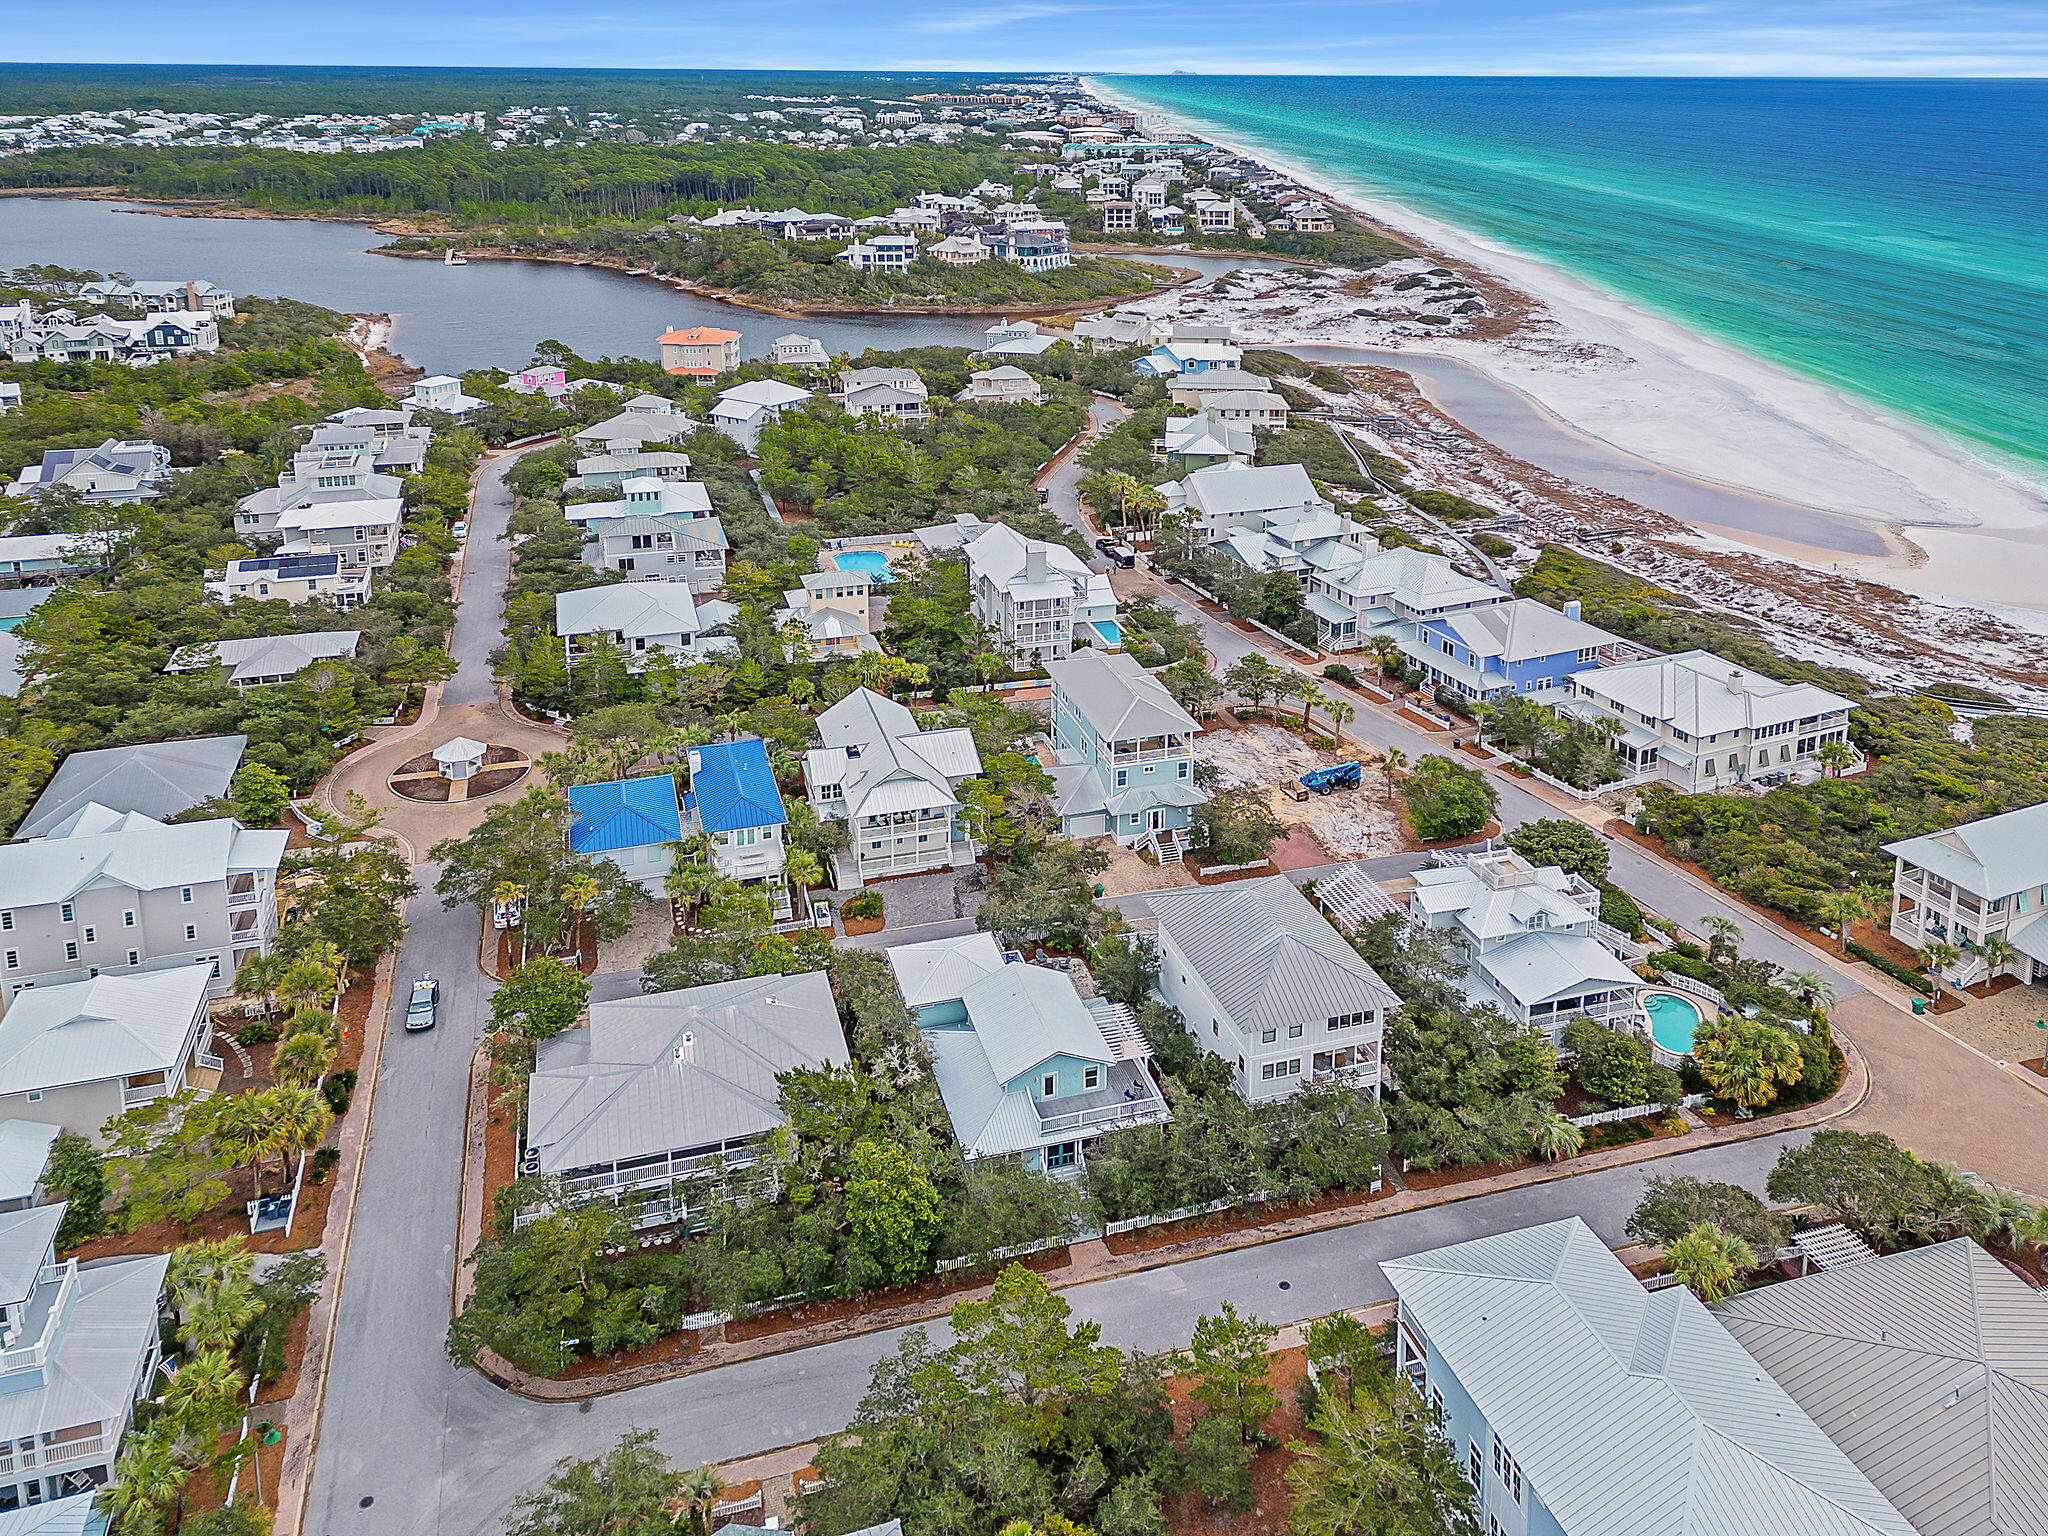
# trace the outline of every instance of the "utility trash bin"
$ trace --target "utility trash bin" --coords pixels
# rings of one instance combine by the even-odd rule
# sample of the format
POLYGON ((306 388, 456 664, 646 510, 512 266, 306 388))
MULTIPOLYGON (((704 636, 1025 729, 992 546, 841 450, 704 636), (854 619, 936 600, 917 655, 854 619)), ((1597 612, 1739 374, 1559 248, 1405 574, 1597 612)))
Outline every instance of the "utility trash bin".
POLYGON ((1927 1009, 1928 1001, 1924 996, 1917 996, 1912 999, 1912 1011, 1915 1016, 1924 1015, 1927 1009))

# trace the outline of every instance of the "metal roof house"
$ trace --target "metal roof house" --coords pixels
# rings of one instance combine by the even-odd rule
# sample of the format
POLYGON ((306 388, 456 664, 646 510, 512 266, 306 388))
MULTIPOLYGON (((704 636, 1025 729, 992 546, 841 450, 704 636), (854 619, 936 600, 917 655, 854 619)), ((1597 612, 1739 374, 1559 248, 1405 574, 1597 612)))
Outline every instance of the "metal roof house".
POLYGON ((14 834, 23 839, 45 835, 90 803, 119 812, 137 812, 163 821, 227 794, 247 747, 247 735, 235 734, 74 752, 66 757, 14 834))
POLYGON ((52 1502, 25 1506, 0 1512, 0 1536, 104 1536, 108 1528, 107 1516, 97 1508, 97 1493, 87 1492, 65 1496, 52 1502))
POLYGON ((811 392, 772 378, 763 378, 729 388, 717 398, 709 417, 712 426, 751 453, 757 444, 762 430, 779 419, 783 411, 800 406, 811 399, 811 392))
POLYGON ((890 948, 885 955, 932 1053, 933 1071, 956 1138, 966 1158, 1010 1157, 1057 1176, 1074 1176, 1084 1167, 1088 1149, 1104 1135, 1172 1118, 1148 1068, 1150 1050, 1126 1009, 1105 999, 1082 1000, 1066 972, 1005 960, 990 934, 978 934, 890 948))
POLYGON ((973 861, 978 851, 956 795, 960 784, 983 769, 970 729, 959 727, 922 731, 907 706, 860 687, 817 717, 822 745, 804 753, 804 776, 808 800, 822 819, 848 821, 851 846, 833 860, 835 884, 844 889, 887 875, 946 868, 973 861))
POLYGON ((1721 1324, 1924 1536, 2015 1536, 2048 1531, 2048 1301, 1971 1240, 1959 1238, 1740 1293, 1713 1309, 1721 1324))
POLYGON ((284 683, 315 663, 354 657, 360 640, 360 631, 338 631, 318 631, 205 642, 183 648, 165 665, 165 672, 199 671, 210 667, 221 669, 226 681, 240 689, 284 683))
POLYGON ((622 583, 560 592, 556 596, 556 631, 564 640, 570 666, 587 658, 592 637, 609 639, 629 669, 640 670, 652 654, 668 654, 690 663, 736 650, 735 640, 715 632, 738 613, 734 605, 720 601, 697 602, 686 581, 627 581, 622 583))
POLYGON ((633 779, 571 786, 567 792, 574 820, 570 833, 570 847, 578 854, 613 864, 651 895, 661 895, 674 860, 668 845, 683 837, 682 812, 673 776, 651 775, 633 779))
POLYGON ((219 1082, 224 1063, 207 1049, 212 1043, 207 971, 196 965, 132 974, 105 974, 89 980, 27 989, 16 995, 0 1023, 0 1117, 34 1118, 101 1142, 106 1122, 134 1106, 190 1088, 211 1091, 219 1082))
POLYGON ((51 1146, 63 1128, 59 1125, 38 1120, 16 1118, 0 1120, 0 1212, 20 1210, 41 1203, 43 1197, 42 1180, 47 1168, 51 1146))
POLYGON ((1197 1043, 1232 1066, 1235 1090, 1254 1103, 1285 1097, 1312 1080, 1343 1082, 1377 1095, 1381 1078, 1383 1029, 1399 998, 1285 876, 1276 877, 1158 894, 1150 899, 1157 920, 1158 994, 1178 1011, 1197 1043))
POLYGON ((1467 964, 1463 988, 1472 1003, 1497 1007, 1515 1023, 1546 1029, 1554 1041, 1567 1023, 1579 1014, 1627 1028, 1641 1024, 1637 996, 1642 983, 1622 957, 1639 958, 1642 947, 1598 919, 1599 893, 1580 877, 1555 866, 1536 867, 1508 848, 1489 848, 1468 854, 1442 854, 1437 866, 1416 870, 1406 900, 1411 921, 1456 935, 1467 964))
POLYGON ((1026 538, 1007 525, 996 524, 965 546, 973 613, 1009 655, 1028 665, 1046 665, 1067 658, 1077 645, 1121 644, 1121 632, 1115 622, 1117 602, 1106 574, 1093 571, 1065 545, 1026 538))
POLYGON ((1055 763, 1050 772, 1062 834, 1073 839, 1109 834, 1125 847, 1148 844, 1163 864, 1181 862, 1194 808, 1209 798, 1195 783, 1193 745, 1201 726, 1178 705, 1162 683, 1127 653, 1112 653, 1089 648, 1046 666, 1053 685, 1051 716, 1055 763))
POLYGON ((716 1179, 722 1172, 758 1163, 765 1138, 785 1121, 778 1103, 777 1075, 798 1068, 822 1069, 844 1065, 850 1058, 826 973, 810 972, 792 976, 770 975, 592 1004, 588 1025, 556 1036, 540 1045, 531 1085, 522 1171, 561 1179, 566 1197, 619 1199, 643 1195, 642 1226, 687 1221, 704 1200, 700 1191, 677 1188, 678 1181, 716 1179))
POLYGON ((158 1358, 158 1317, 169 1261, 165 1255, 58 1264, 54 1240, 66 1206, 62 1202, 0 1215, 0 1322, 6 1342, 0 1349, 0 1490, 0 1505, 11 1508, 90 1492, 109 1480, 134 1409, 151 1385, 158 1358))
POLYGON ((792 911, 788 883, 781 878, 787 861, 785 829, 788 817, 763 740, 756 736, 689 749, 690 787, 682 802, 685 832, 703 833, 711 837, 711 861, 720 874, 743 884, 765 888, 776 920, 787 919, 792 911))
POLYGON ((1944 975, 1954 987, 1968 986, 1995 974, 2015 974, 2025 983, 2048 978, 2048 802, 1883 846, 1896 859, 1890 925, 1892 935, 1916 950, 1935 940, 1952 943, 1963 952, 1944 975), (1982 951, 1984 943, 2003 938, 2017 953, 1994 968, 1982 951))
POLYGON ((1383 1262, 1380 1268, 1397 1295, 1396 1365, 1442 1414, 1441 1429, 1475 1485, 1490 1529, 1567 1536, 1911 1536, 1915 1529, 1876 1486, 1682 1285, 1648 1292, 1584 1222, 1574 1217, 1383 1262))
POLYGON ((1422 669, 1429 684, 1448 688, 1467 698, 1488 699, 1511 693, 1530 694, 1564 686, 1574 672, 1601 665, 1604 657, 1623 647, 1636 657, 1648 653, 1580 619, 1577 601, 1568 602, 1562 612, 1530 597, 1514 599, 1423 620, 1413 638, 1398 643, 1402 654, 1422 669))

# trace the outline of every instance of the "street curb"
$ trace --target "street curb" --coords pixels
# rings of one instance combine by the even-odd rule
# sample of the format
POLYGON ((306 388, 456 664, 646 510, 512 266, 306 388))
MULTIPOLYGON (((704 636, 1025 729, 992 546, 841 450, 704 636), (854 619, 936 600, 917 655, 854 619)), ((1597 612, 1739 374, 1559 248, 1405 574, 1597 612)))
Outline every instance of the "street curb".
MULTIPOLYGON (((1845 1041, 1845 1081, 1826 1102, 1795 1111, 1780 1121, 1760 1122, 1705 1143, 1683 1138, 1611 1149, 1630 1154, 1595 1166, 1545 1165, 1510 1176, 1515 1182, 1483 1188, 1445 1189, 1405 1205, 1378 1204, 1354 1208, 1354 1213, 1300 1231, 1258 1230, 1230 1235, 1234 1240, 1176 1256, 1166 1249, 1155 1259, 1118 1268, 1112 1273, 1072 1277, 1063 1282, 1054 1274, 1044 1276, 1051 1291, 1078 1290, 1088 1285, 1157 1271, 1192 1261, 1357 1226, 1375 1220, 1548 1185, 1579 1176, 1664 1160, 1713 1147, 1733 1145, 1824 1125, 1855 1112, 1867 1099, 1872 1085, 1867 1063, 1852 1041, 1845 1041)), ((509 1394, 540 1404, 561 1404, 623 1394, 678 1379, 834 1344, 849 1339, 943 1319, 957 1301, 976 1299, 978 1289, 953 1294, 911 1315, 875 1321, 869 1326, 844 1328, 826 1337, 758 1350, 737 1359, 694 1362, 686 1356, 663 1374, 623 1384, 608 1384, 602 1376, 575 1381, 575 1392, 539 1393, 523 1383, 535 1380, 499 1357, 487 1354, 473 1369, 509 1394)))

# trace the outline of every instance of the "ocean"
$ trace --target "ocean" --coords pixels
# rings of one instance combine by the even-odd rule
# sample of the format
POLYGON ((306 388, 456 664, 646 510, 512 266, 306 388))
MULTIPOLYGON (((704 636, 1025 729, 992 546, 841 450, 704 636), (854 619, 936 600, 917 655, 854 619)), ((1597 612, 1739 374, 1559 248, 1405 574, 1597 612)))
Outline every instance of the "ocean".
POLYGON ((1902 82, 1102 76, 1105 89, 1232 143, 1319 173, 1330 190, 1376 195, 1546 262, 1641 307, 2035 469, 2048 465, 2048 81, 1902 82))

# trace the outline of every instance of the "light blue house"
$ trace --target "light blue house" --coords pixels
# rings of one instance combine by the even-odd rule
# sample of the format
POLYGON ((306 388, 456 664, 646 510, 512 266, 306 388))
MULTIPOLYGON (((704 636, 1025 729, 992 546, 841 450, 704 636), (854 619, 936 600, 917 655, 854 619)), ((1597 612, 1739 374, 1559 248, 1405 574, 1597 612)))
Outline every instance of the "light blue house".
POLYGON ((1566 686, 1572 674, 1600 665, 1603 651, 1614 657, 1619 647, 1633 657, 1640 650, 1616 636, 1582 621, 1577 600, 1569 601, 1562 612, 1534 599, 1518 598, 1491 605, 1422 618, 1413 638, 1399 642, 1400 651, 1423 670, 1432 686, 1444 686, 1467 698, 1495 698, 1508 694, 1529 694, 1566 686))
POLYGON ((1011 1157, 1060 1177, 1079 1174, 1090 1148, 1105 1134, 1171 1119, 1163 1098, 1148 1069, 1150 1048, 1125 1007, 1102 999, 1083 1000, 1065 973, 1019 962, 1007 963, 991 934, 978 933, 888 949, 887 961, 932 1053, 934 1074, 957 1140, 966 1158, 1011 1157))
POLYGON ((1397 1294, 1396 1364, 1440 1415, 1440 1428, 1477 1491, 1486 1531, 1523 1536, 1911 1536, 1915 1528, 1684 1286, 1648 1291, 1582 1220, 1575 1217, 1384 1262, 1380 1268, 1397 1294))
POLYGON ((1220 369, 1238 369, 1242 359, 1242 350, 1230 342, 1202 339, 1176 339, 1161 344, 1131 366, 1140 377, 1175 377, 1204 373, 1220 369))
POLYGON ((1158 680, 1129 655, 1088 649, 1046 667, 1054 687, 1051 714, 1056 761, 1050 772, 1063 836, 1076 839, 1108 834, 1124 846, 1149 845, 1163 864, 1181 861, 1194 808, 1209 797, 1195 785, 1192 742, 1201 729, 1158 680))
POLYGON ((575 853, 613 864, 651 895, 661 895, 674 858, 668 845, 683 836, 680 804, 674 779, 669 775, 654 775, 634 779, 573 786, 567 791, 574 820, 570 833, 570 846, 575 853))

